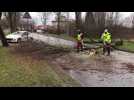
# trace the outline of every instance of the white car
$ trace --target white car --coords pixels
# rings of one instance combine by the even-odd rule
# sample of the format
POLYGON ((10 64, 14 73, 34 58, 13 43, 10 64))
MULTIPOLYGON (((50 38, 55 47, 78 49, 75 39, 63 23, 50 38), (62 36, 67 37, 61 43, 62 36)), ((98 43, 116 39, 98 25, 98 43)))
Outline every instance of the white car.
POLYGON ((40 30, 37 30, 37 33, 42 33, 44 31, 40 30))
POLYGON ((18 42, 16 43, 23 41, 25 41, 29 39, 34 39, 29 35, 32 33, 25 31, 19 31, 12 33, 6 36, 7 41, 10 42, 18 42))

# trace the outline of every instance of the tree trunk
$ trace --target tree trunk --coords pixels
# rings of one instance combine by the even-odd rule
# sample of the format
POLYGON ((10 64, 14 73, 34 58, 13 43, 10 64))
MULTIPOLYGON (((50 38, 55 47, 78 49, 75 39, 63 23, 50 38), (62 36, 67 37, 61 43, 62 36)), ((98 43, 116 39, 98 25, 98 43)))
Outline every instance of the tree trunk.
POLYGON ((86 14, 85 21, 84 26, 85 24, 85 31, 89 33, 93 32, 95 28, 95 21, 93 15, 93 13, 91 12, 87 12, 86 14))
POLYGON ((45 19, 44 17, 44 25, 48 24, 47 23, 47 12, 45 12, 44 15, 45 19))
POLYGON ((76 27, 77 31, 79 28, 81 31, 81 23, 82 25, 81 16, 81 12, 75 12, 76 22, 76 27))
POLYGON ((69 36, 70 34, 69 35, 70 31, 70 27, 69 29, 70 24, 69 17, 69 15, 70 17, 69 12, 67 12, 67 31, 66 32, 69 36))
POLYGON ((17 13, 15 11, 14 13, 13 19, 14 23, 14 31, 16 31, 17 27, 17 13))
POLYGON ((96 30, 99 32, 103 32, 105 27, 106 16, 106 12, 94 12, 94 17, 96 26, 96 30))
POLYGON ((12 22, 12 16, 11 12, 8 12, 9 20, 10 30, 11 34, 13 32, 13 28, 11 27, 13 27, 12 22))
MULTIPOLYGON (((9 46, 4 34, 4 33, 1 27, 1 23, 0 26, 0 36, 3 47, 8 47, 9 46)), ((0 22, 1 20, 2 12, 0 12, 0 22)))
POLYGON ((11 33, 16 31, 16 12, 8 12, 9 21, 10 29, 11 33))
POLYGON ((60 20, 61 12, 58 12, 57 15, 57 23, 58 21, 57 26, 57 33, 60 34, 60 20))

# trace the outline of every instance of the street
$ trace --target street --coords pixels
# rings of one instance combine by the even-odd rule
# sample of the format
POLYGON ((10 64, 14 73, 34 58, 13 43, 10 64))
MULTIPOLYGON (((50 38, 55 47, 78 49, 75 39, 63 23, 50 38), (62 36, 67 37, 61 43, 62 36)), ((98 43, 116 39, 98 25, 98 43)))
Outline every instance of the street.
POLYGON ((134 85, 134 64, 133 60, 134 58, 134 54, 120 51, 113 51, 111 57, 104 57, 95 59, 95 61, 91 63, 89 58, 86 64, 89 62, 90 65, 87 65, 87 66, 86 70, 74 70, 74 69, 69 71, 69 75, 76 80, 81 83, 82 86, 91 87, 133 87, 134 85))
MULTIPOLYGON (((95 55, 95 57, 90 57, 89 55, 83 54, 78 54, 74 52, 72 52, 69 54, 58 57, 52 61, 50 62, 56 64, 64 70, 70 76, 77 81, 83 86, 92 87, 114 87, 134 86, 134 64, 133 60, 134 58, 134 54, 115 50, 116 51, 113 51, 110 57, 105 56, 101 55, 95 55)), ((32 37, 37 40, 39 40, 49 44, 50 45, 57 45, 74 47, 75 43, 70 41, 53 37, 51 37, 35 33, 32 33, 32 37)))
POLYGON ((39 40, 44 42, 50 45, 61 46, 67 47, 65 46, 69 47, 74 48, 76 44, 77 43, 75 43, 71 41, 58 38, 49 36, 45 36, 45 33, 44 35, 36 33, 32 33, 31 36, 32 37, 36 40, 39 40))

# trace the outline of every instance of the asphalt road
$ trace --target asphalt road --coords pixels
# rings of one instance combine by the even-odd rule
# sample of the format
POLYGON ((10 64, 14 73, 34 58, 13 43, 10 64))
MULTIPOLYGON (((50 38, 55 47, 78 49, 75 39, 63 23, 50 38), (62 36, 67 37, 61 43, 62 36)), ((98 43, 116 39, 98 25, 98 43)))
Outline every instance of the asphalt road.
MULTIPOLYGON (((84 71, 78 70, 71 70, 69 71, 69 75, 74 79, 78 81, 83 87, 134 87, 134 63, 133 58, 134 60, 134 54, 132 53, 125 52, 121 51, 114 51, 113 53, 112 51, 111 57, 103 56, 102 57, 95 60, 94 61, 92 64, 91 61, 92 63, 91 59, 86 59, 84 60, 86 64, 89 63, 90 63, 89 67, 87 64, 87 69, 89 69, 84 71)), ((84 64, 83 62, 82 66, 84 64)))
POLYGON ((49 36, 47 36, 40 34, 36 33, 32 33, 31 36, 32 38, 33 36, 34 40, 38 40, 46 43, 50 45, 61 46, 65 47, 69 47, 74 48, 76 44, 75 42, 71 41, 58 38, 49 36))

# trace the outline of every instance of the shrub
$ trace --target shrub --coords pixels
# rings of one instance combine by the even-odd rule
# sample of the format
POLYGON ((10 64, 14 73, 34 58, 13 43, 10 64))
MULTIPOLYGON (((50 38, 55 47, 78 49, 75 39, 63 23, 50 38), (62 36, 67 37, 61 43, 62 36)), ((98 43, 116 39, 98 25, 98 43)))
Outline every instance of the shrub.
POLYGON ((121 39, 119 39, 115 41, 115 45, 118 46, 124 45, 123 44, 123 40, 121 39))

